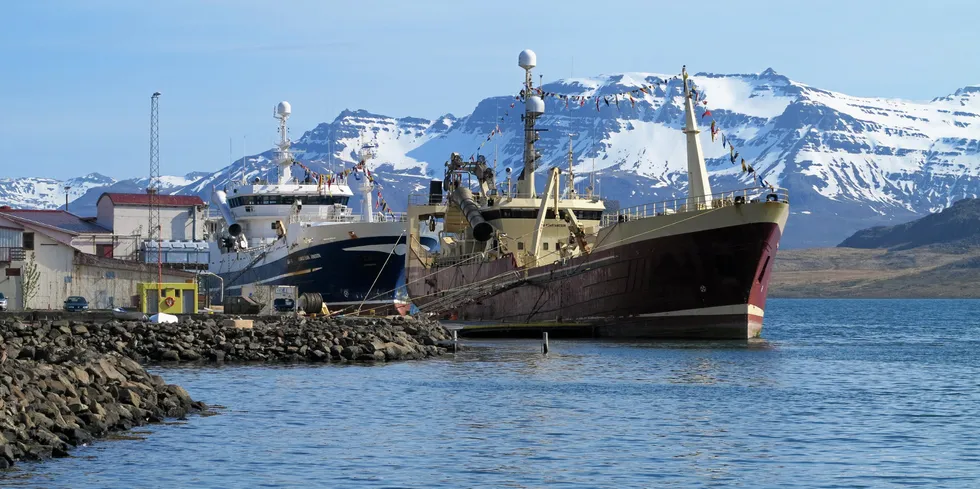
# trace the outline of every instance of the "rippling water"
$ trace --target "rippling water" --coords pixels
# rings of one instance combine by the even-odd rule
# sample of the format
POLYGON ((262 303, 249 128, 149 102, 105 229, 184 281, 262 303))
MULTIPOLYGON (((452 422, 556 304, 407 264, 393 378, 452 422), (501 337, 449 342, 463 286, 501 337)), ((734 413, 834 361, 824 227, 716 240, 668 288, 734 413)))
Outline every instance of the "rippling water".
POLYGON ((374 366, 156 368, 170 382, 182 385, 197 399, 225 406, 220 415, 149 427, 133 433, 138 439, 104 441, 73 451, 74 457, 20 466, 0 476, 0 486, 85 488, 178 487, 648 487, 740 486, 745 487, 980 487, 980 300, 771 300, 762 339, 745 343, 551 341, 552 353, 545 358, 534 341, 469 341, 470 349, 452 358, 374 366))

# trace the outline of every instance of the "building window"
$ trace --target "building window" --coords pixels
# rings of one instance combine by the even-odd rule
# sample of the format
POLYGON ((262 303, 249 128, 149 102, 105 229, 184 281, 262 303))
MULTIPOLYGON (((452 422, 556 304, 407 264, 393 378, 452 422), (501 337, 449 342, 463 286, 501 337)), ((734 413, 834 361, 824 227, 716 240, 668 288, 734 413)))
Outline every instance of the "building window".
POLYGON ((174 289, 174 297, 176 298, 180 298, 180 294, 181 290, 179 289, 174 289))
POLYGON ((523 250, 524 248, 524 243, 522 242, 518 242, 517 247, 518 250, 523 250))
POLYGON ((113 258, 113 244, 96 244, 96 252, 97 256, 107 258, 113 258))
POLYGON ((34 232, 24 232, 22 237, 23 247, 26 250, 34 250, 34 232))
POLYGON ((544 242, 543 245, 543 250, 547 251, 549 248, 549 244, 548 242, 544 242))

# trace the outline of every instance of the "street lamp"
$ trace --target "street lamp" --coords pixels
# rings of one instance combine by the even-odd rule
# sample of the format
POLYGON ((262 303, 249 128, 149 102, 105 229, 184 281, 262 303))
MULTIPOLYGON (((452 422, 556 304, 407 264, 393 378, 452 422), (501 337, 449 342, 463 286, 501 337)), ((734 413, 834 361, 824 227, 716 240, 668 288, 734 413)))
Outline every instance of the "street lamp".
POLYGON ((65 199, 66 197, 65 204, 65 209, 66 213, 68 211, 69 197, 69 191, 72 187, 70 185, 66 185, 64 186, 65 192, 65 199))

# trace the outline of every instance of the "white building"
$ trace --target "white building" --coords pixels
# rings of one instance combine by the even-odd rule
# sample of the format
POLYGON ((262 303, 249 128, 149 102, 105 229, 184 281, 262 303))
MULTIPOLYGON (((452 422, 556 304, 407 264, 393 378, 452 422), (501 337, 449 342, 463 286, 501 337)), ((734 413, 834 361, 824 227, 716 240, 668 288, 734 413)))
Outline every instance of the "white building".
MULTIPOLYGON (((117 256, 129 256, 139 249, 139 245, 149 237, 149 194, 102 193, 97 202, 97 211, 96 224, 111 231, 118 236, 134 236, 135 249, 118 250, 117 256)), ((160 239, 166 241, 198 241, 204 239, 205 205, 199 196, 159 195, 157 201, 160 207, 161 233, 160 239)))
MULTIPOLYGON (((74 295, 86 297, 93 309, 132 305, 137 282, 156 282, 158 272, 155 266, 113 258, 120 249, 135 250, 139 241, 138 236, 120 236, 97 224, 96 218, 83 218, 61 210, 18 210, 0 206, 0 291, 8 298, 10 310, 33 309, 60 309, 67 297, 74 295)), ((164 269, 164 282, 181 282, 194 279, 193 273, 164 269)))

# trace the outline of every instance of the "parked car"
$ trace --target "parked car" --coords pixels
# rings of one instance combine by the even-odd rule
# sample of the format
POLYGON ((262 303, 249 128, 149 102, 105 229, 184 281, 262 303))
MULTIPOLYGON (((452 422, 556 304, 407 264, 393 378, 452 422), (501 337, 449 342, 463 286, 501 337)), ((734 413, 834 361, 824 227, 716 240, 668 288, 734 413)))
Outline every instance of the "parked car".
POLYGON ((6 311, 8 308, 8 300, 3 293, 0 293, 0 311, 6 311))
POLYGON ((64 311, 80 311, 87 310, 89 306, 88 302, 84 297, 78 296, 72 296, 68 297, 64 303, 64 311))

